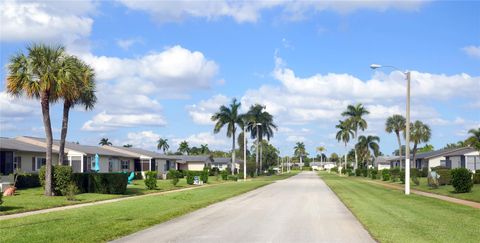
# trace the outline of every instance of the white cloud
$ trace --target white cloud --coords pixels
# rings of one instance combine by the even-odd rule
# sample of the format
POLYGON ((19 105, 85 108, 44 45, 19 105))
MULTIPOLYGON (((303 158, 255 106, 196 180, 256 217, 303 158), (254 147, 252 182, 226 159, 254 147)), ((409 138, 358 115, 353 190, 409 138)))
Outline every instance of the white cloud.
POLYGON ((27 1, 5 0, 0 3, 0 18, 2 25, 0 29, 0 40, 5 41, 35 41, 44 40, 70 42, 90 35, 93 21, 88 15, 95 11, 95 6, 94 1, 71 1, 67 2, 57 1, 27 1))
POLYGON ((136 147, 149 150, 156 150, 157 141, 161 136, 150 130, 146 131, 134 132, 129 132, 127 135, 127 140, 126 138, 125 144, 132 144, 134 148, 135 147, 136 147))
POLYGON ((132 46, 136 44, 142 44, 144 43, 142 38, 131 38, 129 39, 118 39, 116 42, 119 47, 125 50, 127 50, 132 46))
POLYGON ((237 23, 252 22, 257 22, 261 17, 261 12, 275 8, 283 10, 286 19, 297 20, 305 18, 305 15, 312 12, 314 13, 326 11, 331 11, 343 14, 350 13, 360 9, 368 9, 378 11, 384 11, 388 9, 396 9, 412 11, 418 10, 426 1, 390 1, 386 0, 370 1, 300 1, 275 0, 265 1, 200 1, 198 2, 185 0, 173 1, 146 1, 120 0, 125 6, 131 9, 145 11, 151 14, 154 19, 160 23, 171 22, 178 22, 190 17, 199 18, 203 18, 207 20, 215 20, 224 17, 232 17, 237 23))
POLYGON ((475 58, 480 58, 480 46, 477 46, 472 45, 464 47, 461 49, 468 55, 475 58))
POLYGON ((134 114, 110 114, 104 111, 94 116, 91 120, 84 123, 81 130, 88 131, 108 131, 124 127, 147 126, 165 126, 166 122, 162 116, 157 114, 148 113, 134 114))
POLYGON ((183 141, 187 141, 188 142, 190 146, 199 146, 202 144, 208 144, 210 149, 224 149, 228 147, 230 143, 226 140, 229 139, 231 142, 231 138, 227 138, 224 134, 213 134, 210 132, 202 132, 197 134, 193 134, 187 137, 183 138, 175 138, 171 140, 177 145, 181 142, 183 141))
POLYGON ((212 115, 218 110, 220 106, 228 103, 230 99, 224 95, 218 94, 209 99, 205 100, 201 100, 198 104, 191 105, 187 107, 188 112, 194 123, 204 125, 211 125, 215 123, 211 119, 212 115))

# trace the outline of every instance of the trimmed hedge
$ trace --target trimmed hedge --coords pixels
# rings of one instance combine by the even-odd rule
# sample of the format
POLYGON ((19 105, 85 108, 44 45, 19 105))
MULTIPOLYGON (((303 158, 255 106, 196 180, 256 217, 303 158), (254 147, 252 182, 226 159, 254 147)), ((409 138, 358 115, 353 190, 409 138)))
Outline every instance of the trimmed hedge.
POLYGON ((182 172, 180 171, 178 171, 174 169, 170 169, 167 173, 167 179, 171 179, 176 178, 180 179, 184 177, 182 172))
MULTIPOLYGON (((65 195, 67 192, 68 187, 72 180, 72 167, 68 166, 58 165, 54 165, 56 166, 52 166, 52 188, 55 196, 56 195, 65 195)), ((43 187, 45 187, 45 174, 46 176, 45 166, 42 166, 40 170, 39 175, 40 182, 43 187)))
POLYGON ((221 174, 222 180, 227 180, 228 178, 228 171, 227 170, 223 170, 222 172, 221 170, 221 174))
POLYGON ((463 193, 470 192, 473 186, 472 175, 472 174, 468 169, 464 168, 457 168, 452 170, 451 171, 451 183, 457 193, 463 193))
POLYGON ((440 167, 435 167, 431 169, 436 172, 440 177, 438 180, 439 185, 447 185, 451 184, 451 180, 452 176, 451 173, 451 169, 447 169, 449 168, 438 166, 440 167))
POLYGON ((157 187, 157 171, 147 171, 145 174, 145 176, 144 183, 147 189, 152 190, 156 189, 157 187))
POLYGON ((208 169, 201 171, 185 171, 187 179, 187 184, 192 185, 194 184, 194 177, 197 176, 198 176, 200 180, 204 183, 207 183, 208 181, 208 176, 209 172, 208 169))
POLYGON ((32 188, 36 187, 40 187, 41 185, 40 181, 39 176, 38 174, 22 173, 23 174, 16 174, 16 188, 21 189, 32 188))
POLYGON ((399 179, 400 175, 400 168, 398 167, 394 167, 396 168, 392 168, 390 169, 391 181, 395 182, 399 179))
POLYGON ((128 180, 128 173, 74 173, 72 177, 74 182, 82 193, 91 193, 114 194, 123 194, 126 192, 128 180))
POLYGON ((390 170, 388 169, 383 169, 382 172, 382 180, 385 181, 389 181, 391 178, 390 170))
POLYGON ((234 175, 228 175, 228 180, 237 181, 238 181, 238 177, 234 175))
POLYGON ((376 180, 374 179, 379 179, 377 178, 378 172, 378 170, 376 169, 370 169, 370 175, 371 179, 376 180))

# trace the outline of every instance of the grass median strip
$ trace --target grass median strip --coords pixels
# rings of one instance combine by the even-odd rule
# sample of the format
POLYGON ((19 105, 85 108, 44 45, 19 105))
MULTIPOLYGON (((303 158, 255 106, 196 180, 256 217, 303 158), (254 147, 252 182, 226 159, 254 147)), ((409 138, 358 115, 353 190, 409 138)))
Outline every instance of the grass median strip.
POLYGON ((258 179, 246 182, 220 184, 215 186, 157 196, 148 197, 131 200, 62 211, 2 221, 0 227, 0 242, 93 242, 106 241, 130 234, 148 227, 212 204, 271 183, 274 178, 281 179, 285 177, 272 177, 267 180, 258 179))
POLYGON ((405 196, 401 191, 385 188, 380 185, 375 185, 345 177, 340 177, 334 174, 320 173, 321 177, 327 184, 339 197, 374 237, 381 242, 477 242, 480 229, 480 210, 418 195, 405 196))

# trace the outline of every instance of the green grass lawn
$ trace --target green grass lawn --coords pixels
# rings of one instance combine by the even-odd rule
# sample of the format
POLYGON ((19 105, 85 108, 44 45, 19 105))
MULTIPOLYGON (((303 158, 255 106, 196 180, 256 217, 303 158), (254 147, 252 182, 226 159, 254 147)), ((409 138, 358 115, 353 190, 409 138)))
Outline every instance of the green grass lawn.
POLYGON ((141 198, 106 204, 24 217, 0 221, 0 242, 93 242, 106 241, 130 234, 153 225, 160 223, 214 203, 268 184, 277 179, 283 179, 288 176, 273 176, 260 178, 245 182, 219 184, 214 186, 200 188, 195 190, 176 192, 169 194, 141 198))
POLYGON ((420 184, 419 186, 414 185, 416 184, 411 183, 411 188, 427 192, 435 193, 437 194, 444 195, 461 199, 473 201, 480 202, 480 184, 474 184, 474 185, 471 192, 467 193, 455 193, 454 190, 453 186, 451 185, 440 186, 439 188, 435 189, 429 187, 427 182, 427 178, 419 178, 420 184))
POLYGON ((465 206, 413 194, 408 196, 403 195, 403 191, 389 189, 360 180, 321 172, 320 175, 327 184, 356 216, 374 238, 381 242, 478 242, 480 229, 480 210, 465 206))

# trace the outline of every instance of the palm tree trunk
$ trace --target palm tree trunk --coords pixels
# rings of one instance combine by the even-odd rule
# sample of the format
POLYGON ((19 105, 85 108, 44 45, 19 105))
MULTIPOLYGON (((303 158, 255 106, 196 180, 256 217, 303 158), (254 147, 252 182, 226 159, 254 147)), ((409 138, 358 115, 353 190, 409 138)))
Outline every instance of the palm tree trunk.
POLYGON ((256 149, 256 173, 258 177, 259 174, 259 146, 258 148, 259 142, 259 131, 257 126, 256 130, 257 134, 256 149))
POLYGON ((63 114, 62 125, 60 141, 59 148, 59 158, 58 163, 59 165, 63 165, 63 163, 65 152, 64 153, 65 147, 66 139, 68 127, 69 113, 70 108, 71 106, 70 102, 66 101, 64 103, 63 114))
POLYGON ((52 152, 53 138, 50 118, 49 109, 49 94, 46 92, 41 92, 41 103, 43 119, 46 137, 46 156, 45 179, 45 193, 44 191, 45 196, 52 196, 52 152))
POLYGON ((262 164, 263 156, 263 144, 261 139, 260 141, 260 170, 263 174, 264 169, 263 171, 263 165, 262 167, 263 163, 262 164))
POLYGON ((235 127, 233 131, 232 142, 232 153, 231 170, 233 176, 234 174, 235 166, 234 168, 235 162, 235 139, 236 141, 235 132, 235 127))
POLYGON ((348 154, 347 143, 345 143, 345 147, 346 151, 344 165, 345 171, 347 168, 347 158, 348 154))
POLYGON ((399 150, 400 162, 400 166, 401 168, 402 156, 402 149, 401 144, 400 133, 396 133, 397 137, 397 139, 399 146, 399 150))
MULTIPOLYGON (((413 152, 413 158, 411 163, 413 162, 416 167, 416 160, 415 162, 416 158, 417 147, 417 143, 414 143, 413 152)), ((410 167, 411 168, 412 168, 411 164, 410 167)))
MULTIPOLYGON (((354 170, 358 168, 358 161, 357 150, 358 149, 354 148, 355 154, 355 165, 354 170)), ((357 140, 357 144, 358 144, 357 129, 355 131, 355 137, 357 140)))

